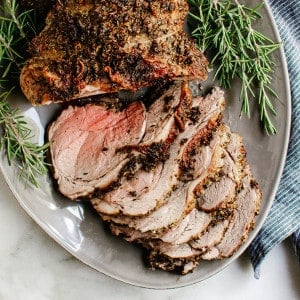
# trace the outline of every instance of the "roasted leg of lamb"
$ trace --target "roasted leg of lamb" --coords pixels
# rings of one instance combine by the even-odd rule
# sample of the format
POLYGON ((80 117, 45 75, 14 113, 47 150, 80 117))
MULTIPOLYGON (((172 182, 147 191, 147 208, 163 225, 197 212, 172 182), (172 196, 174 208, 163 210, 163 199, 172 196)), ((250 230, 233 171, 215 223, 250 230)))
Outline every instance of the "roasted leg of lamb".
POLYGON ((26 97, 35 105, 47 104, 53 102, 63 102, 72 99, 104 93, 117 92, 124 90, 135 91, 144 86, 152 86, 176 79, 206 79, 208 62, 203 54, 197 49, 195 44, 184 31, 184 21, 188 11, 188 5, 186 0, 99 0, 95 1, 87 0, 63 0, 58 2, 48 15, 45 28, 32 42, 30 48, 31 57, 26 63, 21 72, 20 82, 22 90, 26 97))

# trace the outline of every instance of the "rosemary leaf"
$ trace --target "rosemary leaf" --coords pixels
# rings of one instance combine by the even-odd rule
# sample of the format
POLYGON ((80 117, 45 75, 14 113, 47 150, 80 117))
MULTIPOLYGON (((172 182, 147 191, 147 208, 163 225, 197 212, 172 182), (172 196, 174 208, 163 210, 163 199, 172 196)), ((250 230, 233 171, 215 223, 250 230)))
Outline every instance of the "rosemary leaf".
POLYGON ((214 79, 218 79, 221 86, 227 89, 231 87, 233 79, 238 78, 241 80, 241 90, 240 94, 241 108, 241 113, 250 117, 250 103, 254 100, 256 100, 259 112, 261 124, 267 134, 276 134, 276 129, 271 117, 277 114, 272 103, 278 97, 271 85, 274 68, 274 63, 270 55, 279 48, 280 44, 274 43, 271 39, 260 32, 254 29, 253 24, 257 19, 261 17, 260 11, 263 5, 263 2, 252 8, 243 5, 237 0, 189 0, 190 8, 190 14, 189 23, 191 27, 192 36, 194 37, 200 50, 204 52, 208 51, 212 53, 211 62, 215 70, 214 79))

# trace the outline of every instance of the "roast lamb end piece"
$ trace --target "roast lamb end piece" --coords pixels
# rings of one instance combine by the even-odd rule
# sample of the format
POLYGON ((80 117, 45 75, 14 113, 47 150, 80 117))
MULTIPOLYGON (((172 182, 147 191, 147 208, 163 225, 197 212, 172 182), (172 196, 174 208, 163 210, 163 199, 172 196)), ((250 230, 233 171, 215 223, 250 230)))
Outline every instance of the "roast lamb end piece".
POLYGON ((98 94, 117 92, 124 90, 136 91, 143 87, 162 83, 176 79, 207 79, 208 62, 204 55, 197 49, 194 41, 189 39, 183 28, 185 18, 188 12, 188 5, 186 0, 144 0, 140 1, 132 0, 101 0, 93 1, 89 0, 79 1, 62 0, 58 2, 48 15, 45 28, 32 42, 30 49, 31 57, 25 64, 21 72, 20 83, 23 93, 33 105, 41 105, 56 102, 62 102, 98 94))

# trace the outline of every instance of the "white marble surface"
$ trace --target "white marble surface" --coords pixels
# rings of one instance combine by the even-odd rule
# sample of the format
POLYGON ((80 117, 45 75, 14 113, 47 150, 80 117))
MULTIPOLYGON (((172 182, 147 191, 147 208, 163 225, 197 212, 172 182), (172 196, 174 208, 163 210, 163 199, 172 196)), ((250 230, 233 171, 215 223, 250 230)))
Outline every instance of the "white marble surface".
POLYGON ((250 299, 295 300, 300 299, 300 270, 289 241, 285 241, 282 245, 277 246, 268 256, 262 266, 262 274, 260 280, 254 279, 252 269, 247 256, 243 256, 223 271, 212 278, 201 283, 179 289, 165 290, 151 290, 134 287, 114 280, 88 267, 74 258, 49 237, 22 209, 10 192, 1 175, 0 178, 0 234, 1 238, 0 245, 0 300, 16 300, 70 299, 74 300, 89 299, 183 299, 232 299, 250 299))

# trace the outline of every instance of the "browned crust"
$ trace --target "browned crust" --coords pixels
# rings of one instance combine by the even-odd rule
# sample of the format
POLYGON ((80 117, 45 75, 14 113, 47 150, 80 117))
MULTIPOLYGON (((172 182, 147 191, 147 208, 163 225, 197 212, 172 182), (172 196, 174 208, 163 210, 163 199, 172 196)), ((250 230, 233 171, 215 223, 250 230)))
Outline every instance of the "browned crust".
POLYGON ((23 92, 34 105, 65 101, 82 96, 82 92, 87 86, 91 86, 95 89, 92 93, 116 92, 122 89, 135 91, 141 87, 153 85, 176 78, 195 78, 206 79, 208 63, 205 57, 183 31, 183 23, 188 10, 187 2, 182 0, 172 1, 145 0, 141 1, 128 0, 97 1, 62 1, 48 14, 46 27, 32 42, 30 49, 32 57, 25 65, 21 73, 20 81, 23 92), (141 38, 146 41, 140 43, 141 38))

